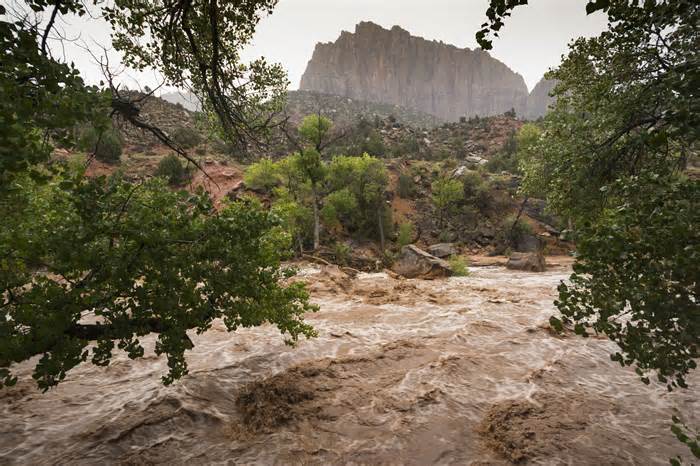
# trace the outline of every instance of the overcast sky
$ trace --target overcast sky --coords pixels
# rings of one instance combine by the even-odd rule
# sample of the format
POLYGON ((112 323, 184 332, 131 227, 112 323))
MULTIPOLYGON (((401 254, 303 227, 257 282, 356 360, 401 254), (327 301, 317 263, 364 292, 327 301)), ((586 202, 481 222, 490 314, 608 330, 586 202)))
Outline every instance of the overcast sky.
MULTIPOLYGON (((413 34, 432 40, 438 40, 461 47, 476 48, 474 34, 484 20, 488 0, 281 0, 273 14, 262 21, 258 28, 254 41, 244 54, 247 59, 265 56, 269 61, 282 63, 288 71, 292 89, 296 89, 317 42, 335 41, 342 30, 352 31, 359 21, 369 20, 388 28, 399 25, 413 34)), ((547 69, 558 64, 570 40, 577 37, 596 35, 605 28, 606 18, 603 14, 585 15, 586 0, 532 0, 530 5, 517 8, 512 17, 507 19, 500 38, 495 39, 492 55, 523 76, 529 88, 534 86, 547 69)), ((108 28, 103 24, 73 22, 65 27, 76 33, 80 28, 81 38, 91 44, 93 39, 101 43, 108 43, 108 28)), ((74 49, 68 51, 89 82, 99 80, 100 74, 87 53, 74 49)), ((140 74, 130 73, 131 82, 152 86, 158 81, 153 73, 140 74)))

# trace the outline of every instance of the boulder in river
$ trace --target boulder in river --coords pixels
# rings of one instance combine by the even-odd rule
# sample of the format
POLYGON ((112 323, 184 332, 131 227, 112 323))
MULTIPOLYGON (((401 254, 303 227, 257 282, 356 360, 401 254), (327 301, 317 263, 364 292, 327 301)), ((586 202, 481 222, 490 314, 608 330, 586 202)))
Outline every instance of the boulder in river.
POLYGON ((427 248, 427 252, 435 257, 442 258, 457 254, 457 249, 454 243, 440 243, 438 244, 432 245, 427 248))
POLYGON ((533 272, 544 272, 546 269, 546 263, 543 254, 539 252, 535 252, 533 253, 514 253, 510 256, 506 265, 506 268, 514 270, 519 270, 533 272))
POLYGON ((420 278, 429 279, 442 277, 446 277, 452 275, 452 271, 449 263, 426 252, 413 245, 408 245, 403 247, 400 254, 393 267, 393 271, 407 278, 420 278))

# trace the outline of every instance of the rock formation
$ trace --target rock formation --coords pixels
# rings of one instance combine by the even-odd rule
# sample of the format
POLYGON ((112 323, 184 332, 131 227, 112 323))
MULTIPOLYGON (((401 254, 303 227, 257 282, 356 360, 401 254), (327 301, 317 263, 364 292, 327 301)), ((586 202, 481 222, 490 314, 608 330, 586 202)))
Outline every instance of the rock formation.
POLYGON ((528 96, 526 108, 524 115, 526 119, 535 119, 544 115, 547 111, 549 106, 555 101, 550 95, 556 84, 556 80, 549 80, 542 78, 535 86, 528 96))
MULTIPOLYGON (((537 113, 528 111, 528 90, 522 77, 481 49, 463 49, 450 45, 413 36, 398 26, 388 30, 370 22, 360 22, 353 33, 343 31, 335 43, 318 43, 301 81, 300 89, 343 96, 366 101, 389 103, 417 109, 454 122, 463 116, 483 116, 500 114, 512 108, 520 115, 537 113)), ((532 100, 542 107, 540 97, 532 100)))
POLYGON ((416 278, 431 279, 451 276, 453 272, 448 262, 438 258, 424 251, 413 245, 409 245, 403 247, 392 269, 394 272, 407 278, 416 278))

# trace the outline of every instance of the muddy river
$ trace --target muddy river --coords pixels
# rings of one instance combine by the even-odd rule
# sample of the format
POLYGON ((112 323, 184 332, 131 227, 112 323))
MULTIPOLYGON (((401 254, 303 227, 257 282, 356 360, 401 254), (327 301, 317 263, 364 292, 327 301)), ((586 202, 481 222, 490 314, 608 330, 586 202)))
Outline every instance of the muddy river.
MULTIPOLYGON (((668 431, 672 410, 679 409, 693 425, 700 425, 697 387, 668 394, 662 386, 642 384, 632 370, 611 362, 608 355, 615 347, 605 339, 553 335, 547 327, 557 284, 569 274, 563 265, 541 274, 511 272, 499 267, 475 267, 469 277, 430 281, 394 279, 384 274, 361 274, 353 279, 333 267, 304 266, 300 278, 309 282, 313 297, 322 309, 308 318, 320 336, 290 349, 272 326, 227 333, 221 322, 205 335, 192 337, 197 347, 189 353, 190 375, 170 387, 161 386, 160 378, 166 371, 165 361, 152 355, 153 339, 147 339, 146 357, 135 362, 119 354, 108 368, 85 365, 70 372, 65 383, 43 395, 26 378, 13 388, 0 392, 0 464, 20 465, 145 464, 441 464, 478 465, 526 462, 533 464, 668 464, 668 458, 687 451, 668 431)), ((21 376, 32 370, 27 362, 16 369, 21 376)), ((697 372, 690 377, 691 388, 700 386, 697 372)))

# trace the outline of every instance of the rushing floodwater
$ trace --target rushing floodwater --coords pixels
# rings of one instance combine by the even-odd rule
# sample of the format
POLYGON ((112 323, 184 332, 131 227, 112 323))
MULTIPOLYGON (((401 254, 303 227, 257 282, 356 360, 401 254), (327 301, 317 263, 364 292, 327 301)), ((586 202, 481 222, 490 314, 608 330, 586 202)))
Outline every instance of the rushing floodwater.
MULTIPOLYGON (((506 464, 510 461, 529 461, 535 464, 668 464, 668 458, 686 450, 669 432, 669 420, 675 406, 698 426, 698 374, 690 377, 691 389, 668 394, 662 386, 644 386, 633 372, 610 361, 608 355, 615 347, 605 339, 550 335, 547 325, 557 284, 568 275, 564 267, 542 274, 516 273, 495 267, 473 269, 472 276, 439 281, 395 280, 383 274, 364 274, 352 280, 336 269, 307 267, 302 272, 322 310, 307 319, 319 330, 319 338, 288 348, 272 326, 229 333, 219 322, 206 334, 192 337, 196 347, 188 355, 191 374, 171 387, 161 386, 159 377, 166 372, 165 360, 152 356, 153 338, 146 338, 147 357, 133 362, 120 353, 108 368, 85 365, 70 372, 66 381, 46 394, 40 394, 26 378, 15 387, 0 393, 0 464, 376 464, 506 464)), ((24 363, 15 372, 26 376, 32 365, 24 363)))

